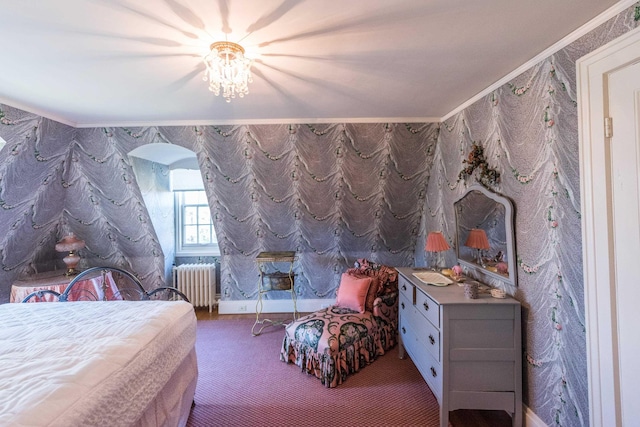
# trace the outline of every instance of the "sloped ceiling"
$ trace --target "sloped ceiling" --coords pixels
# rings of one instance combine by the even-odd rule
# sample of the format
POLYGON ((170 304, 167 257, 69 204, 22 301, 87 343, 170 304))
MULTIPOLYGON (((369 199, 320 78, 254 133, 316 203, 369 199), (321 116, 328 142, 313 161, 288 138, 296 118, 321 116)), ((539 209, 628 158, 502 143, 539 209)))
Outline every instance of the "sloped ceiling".
POLYGON ((147 125, 366 121, 387 122, 438 120, 615 4, 623 3, 613 0, 542 0, 530 1, 494 0, 475 1, 463 0, 145 0, 4 1, 0 9, 0 37, 2 41, 0 79, 0 101, 78 127, 147 125), (212 42, 226 39, 241 43, 255 60, 249 96, 228 103, 209 92, 203 79, 204 67, 202 60, 212 42))

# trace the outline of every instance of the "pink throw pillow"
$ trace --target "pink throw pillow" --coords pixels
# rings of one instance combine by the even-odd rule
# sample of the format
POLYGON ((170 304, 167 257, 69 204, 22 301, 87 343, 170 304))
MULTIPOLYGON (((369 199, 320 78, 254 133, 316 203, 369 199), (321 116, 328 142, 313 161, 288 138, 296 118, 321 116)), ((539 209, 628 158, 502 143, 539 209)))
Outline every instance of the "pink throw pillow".
POLYGON ((371 284, 369 288, 365 302, 365 307, 366 311, 372 312, 374 303, 378 295, 381 290, 380 282, 379 278, 375 275, 368 275, 365 273, 361 272, 357 269, 347 269, 347 274, 351 275, 357 278, 371 278, 371 284))
POLYGON ((371 277, 365 277, 359 278, 343 272, 337 294, 336 305, 341 307, 346 308, 363 313, 366 311, 366 297, 372 281, 371 277))

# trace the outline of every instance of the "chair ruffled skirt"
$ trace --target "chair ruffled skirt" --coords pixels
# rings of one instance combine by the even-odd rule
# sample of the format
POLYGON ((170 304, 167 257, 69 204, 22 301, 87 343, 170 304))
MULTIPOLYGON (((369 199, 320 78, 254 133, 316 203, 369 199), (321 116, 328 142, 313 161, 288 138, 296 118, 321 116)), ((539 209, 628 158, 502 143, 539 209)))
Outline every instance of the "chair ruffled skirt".
POLYGON ((360 313, 336 306, 331 306, 303 317, 287 326, 280 355, 281 360, 288 363, 295 363, 302 371, 319 378, 326 387, 334 387, 344 382, 348 375, 353 374, 372 362, 396 344, 395 326, 370 312, 360 313))

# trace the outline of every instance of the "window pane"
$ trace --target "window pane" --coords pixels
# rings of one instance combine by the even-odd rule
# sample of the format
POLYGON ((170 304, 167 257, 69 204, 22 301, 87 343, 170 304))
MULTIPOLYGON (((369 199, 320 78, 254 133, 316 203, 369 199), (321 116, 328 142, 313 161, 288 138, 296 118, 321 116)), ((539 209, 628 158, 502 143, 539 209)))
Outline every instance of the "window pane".
POLYGON ((200 206, 198 210, 198 215, 199 215, 198 219, 198 223, 201 224, 208 224, 212 221, 211 220, 210 210, 208 206, 200 206))
POLYGON ((198 227, 196 226, 185 226, 184 228, 183 239, 184 244, 189 245, 197 244, 198 242, 198 227))
POLYGON ((193 225, 197 224, 197 212, 198 208, 195 206, 188 206, 184 207, 184 216, 183 221, 185 225, 193 225))
POLYGON ((199 236, 200 238, 199 243, 202 244, 210 244, 211 242, 211 232, 210 234, 211 227, 209 226, 199 226, 199 236))

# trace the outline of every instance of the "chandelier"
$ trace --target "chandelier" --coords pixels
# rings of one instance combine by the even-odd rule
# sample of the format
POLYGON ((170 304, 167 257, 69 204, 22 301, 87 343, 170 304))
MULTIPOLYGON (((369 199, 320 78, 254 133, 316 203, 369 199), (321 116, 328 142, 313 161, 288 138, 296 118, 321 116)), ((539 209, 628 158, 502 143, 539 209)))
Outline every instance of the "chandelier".
POLYGON ((251 67, 252 61, 244 56, 245 51, 243 47, 236 43, 225 41, 214 42, 210 46, 210 53, 204 57, 204 62, 206 66, 204 81, 209 81, 209 90, 219 97, 221 90, 223 98, 228 102, 237 95, 241 97, 248 93, 248 83, 252 82, 251 67))

